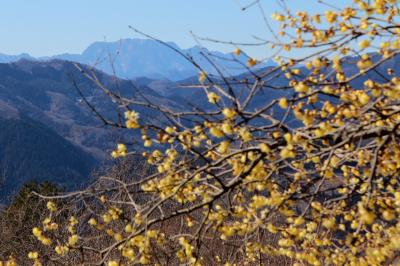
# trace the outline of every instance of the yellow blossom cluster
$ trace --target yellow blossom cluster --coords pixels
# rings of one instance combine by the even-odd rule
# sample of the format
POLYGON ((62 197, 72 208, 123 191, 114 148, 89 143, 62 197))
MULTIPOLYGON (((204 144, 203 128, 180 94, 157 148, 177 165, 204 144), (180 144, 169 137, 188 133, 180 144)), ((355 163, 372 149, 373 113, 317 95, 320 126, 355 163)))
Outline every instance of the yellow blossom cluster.
MULTIPOLYGON (((214 81, 202 70, 194 87, 204 89, 205 110, 175 111, 157 108, 167 119, 158 124, 141 128, 140 148, 148 171, 136 179, 128 177, 102 178, 96 186, 79 194, 81 203, 92 206, 80 217, 71 217, 61 225, 52 221, 57 209, 53 202, 48 203, 49 216, 43 223, 43 230, 35 227, 32 234, 44 244, 49 245, 53 243, 45 234, 68 229, 66 241, 57 241, 54 251, 59 257, 73 253, 78 246, 91 246, 95 235, 107 239, 92 250, 103 250, 102 262, 112 265, 151 264, 173 262, 190 265, 247 265, 260 264, 272 258, 290 259, 294 265, 382 265, 396 261, 400 248, 400 77, 391 60, 395 60, 400 48, 399 11, 395 0, 353 0, 349 6, 334 8, 313 15, 309 11, 289 12, 285 9, 271 15, 280 28, 270 46, 285 54, 275 58, 277 65, 255 73, 250 68, 247 77, 214 81), (287 53, 292 49, 306 49, 301 54, 287 53), (172 254, 170 260, 162 260, 159 254, 172 254)), ((138 128, 138 113, 129 110, 125 115, 127 128, 138 128)), ((115 158, 129 156, 127 146, 119 143, 111 155, 115 158)), ((247 57, 247 67, 253 67, 263 60, 247 57)), ((247 54, 235 45, 234 55, 247 54)))

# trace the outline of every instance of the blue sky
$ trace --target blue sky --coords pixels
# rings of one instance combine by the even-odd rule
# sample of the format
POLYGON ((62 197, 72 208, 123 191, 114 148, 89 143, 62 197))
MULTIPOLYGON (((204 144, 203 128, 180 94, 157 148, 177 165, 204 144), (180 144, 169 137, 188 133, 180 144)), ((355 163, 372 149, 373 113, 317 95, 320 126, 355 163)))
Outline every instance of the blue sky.
MULTIPOLYGON (((270 37, 258 8, 254 7, 244 12, 239 8, 254 0, 56 0, 0 0, 0 32, 1 36, 0 53, 15 54, 26 52, 36 56, 52 55, 66 52, 71 53, 80 53, 91 43, 95 41, 114 41, 123 38, 130 38, 141 37, 128 29, 129 24, 143 31, 166 41, 172 41, 184 48, 193 46, 195 42, 189 31, 200 35, 224 40, 247 41, 253 40, 252 36, 266 38, 270 37)), ((268 16, 274 11, 279 10, 276 0, 265 0, 261 2, 268 16)), ((313 0, 288 0, 290 6, 295 10, 304 8, 304 2, 311 3, 313 0)), ((204 42, 203 45, 211 49, 227 51, 233 48, 204 42)), ((249 52, 257 56, 268 54, 268 47, 250 49, 249 52)))

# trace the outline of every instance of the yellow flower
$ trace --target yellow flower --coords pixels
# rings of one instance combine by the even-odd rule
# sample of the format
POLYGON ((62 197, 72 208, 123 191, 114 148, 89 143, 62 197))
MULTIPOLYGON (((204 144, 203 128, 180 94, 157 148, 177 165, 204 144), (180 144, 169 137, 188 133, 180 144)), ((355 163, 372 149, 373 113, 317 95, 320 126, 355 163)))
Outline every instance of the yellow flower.
POLYGON ((71 246, 75 246, 79 239, 78 235, 74 234, 75 235, 70 236, 68 240, 68 244, 71 246))
POLYGON ((281 98, 279 101, 279 106, 283 109, 287 109, 288 107, 288 102, 286 98, 281 98))
POLYGON ((120 153, 125 152, 127 151, 125 150, 127 150, 125 145, 123 144, 118 144, 117 147, 118 152, 122 152, 120 153))
POLYGON ((131 224, 127 224, 125 227, 125 232, 128 233, 129 233, 133 232, 133 228, 131 224))
POLYGON ((236 115, 237 114, 235 110, 228 108, 224 108, 223 111, 222 110, 224 116, 228 119, 234 118, 236 115))
POLYGON ((238 56, 241 54, 241 50, 238 48, 236 48, 234 52, 235 55, 238 56))
POLYGON ((271 17, 275 20, 281 22, 282 22, 286 19, 285 18, 282 14, 277 13, 273 13, 271 17))
POLYGON ((156 230, 148 230, 146 233, 146 235, 150 238, 157 238, 158 234, 158 231, 156 230))
POLYGON ((392 211, 387 210, 383 211, 382 215, 383 217, 386 221, 390 221, 396 218, 396 216, 394 212, 392 211))
POLYGON ((309 87, 303 82, 299 82, 294 88, 296 92, 303 93, 307 93, 309 91, 309 87))
POLYGON ((284 138, 288 144, 291 144, 293 142, 293 138, 291 134, 289 133, 285 133, 284 136, 284 138))
POLYGON ((46 206, 47 206, 48 209, 53 212, 57 211, 57 208, 54 202, 50 201, 48 201, 46 206))
POLYGON ((322 224, 325 228, 329 229, 333 229, 335 227, 336 223, 336 221, 334 217, 329 217, 331 218, 324 218, 322 222, 322 224))
POLYGON ((368 103, 369 103, 370 98, 369 97, 366 93, 360 93, 358 96, 358 100, 360 103, 360 104, 364 106, 365 105, 368 103))
POLYGON ((117 149, 111 153, 112 157, 115 158, 122 157, 126 156, 127 150, 126 145, 124 144, 117 144, 117 149))
POLYGON ((126 123, 126 127, 129 128, 138 128, 139 126, 138 122, 139 116, 139 114, 137 112, 133 111, 126 111, 124 115, 125 115, 126 123))
POLYGON ((152 141, 150 139, 146 139, 144 142, 144 147, 151 147, 152 145, 152 141))
POLYGON ((368 48, 370 45, 370 41, 368 40, 363 40, 359 42, 359 47, 362 49, 368 48))
POLYGON ((257 209, 258 209, 270 204, 270 200, 266 197, 264 196, 256 195, 252 197, 252 202, 250 204, 251 207, 257 209))
POLYGON ((37 227, 34 227, 32 230, 33 235, 38 238, 38 237, 42 235, 42 234, 41 230, 37 227))
POLYGON ((128 111, 127 111, 124 113, 125 119, 130 120, 137 120, 139 118, 139 114, 137 112, 130 110, 128 111))
POLYGON ((107 199, 105 195, 103 195, 99 197, 99 200, 103 203, 104 203, 108 200, 107 199))
POLYGON ((328 22, 332 24, 333 23, 335 22, 337 18, 337 14, 335 12, 328 10, 329 11, 325 11, 325 17, 328 22))
POLYGON ((93 226, 97 225, 97 223, 96 219, 92 218, 88 221, 88 225, 89 224, 93 226))
POLYGON ((247 65, 250 67, 252 67, 256 65, 257 64, 257 60, 256 60, 252 58, 251 58, 247 61, 247 65))
POLYGON ((250 141, 252 139, 252 135, 250 131, 249 130, 245 128, 241 128, 239 133, 244 142, 250 141))
POLYGON ((228 141, 225 141, 221 142, 218 148, 218 152, 222 154, 224 154, 228 151, 230 144, 230 142, 228 141))
POLYGON ((208 100, 210 103, 215 104, 219 101, 220 97, 221 96, 219 96, 215 93, 213 92, 211 92, 207 94, 208 100))
POLYGON ((319 24, 320 22, 321 24, 321 20, 320 15, 316 14, 318 15, 314 15, 312 19, 313 19, 314 22, 319 24))
POLYGON ((124 248, 122 251, 122 256, 123 256, 130 259, 134 259, 135 257, 135 253, 133 249, 131 248, 124 248))
POLYGON ((260 150, 265 153, 269 153, 270 151, 270 147, 265 143, 261 143, 259 146, 260 150))
POLYGON ((277 139, 277 138, 281 137, 281 133, 278 131, 274 131, 272 134, 273 138, 277 139))
POLYGON ((294 151, 287 148, 285 148, 281 150, 280 155, 281 157, 285 159, 288 158, 295 158, 296 155, 294 151))
POLYGON ((372 224, 374 222, 375 218, 375 214, 369 211, 365 208, 361 202, 359 202, 358 205, 358 210, 360 217, 360 219, 363 223, 368 224, 372 224))
POLYGON ((120 241, 124 238, 123 237, 120 233, 116 233, 114 236, 114 238, 116 241, 120 241))
POLYGON ((199 78, 198 79, 200 83, 204 83, 207 78, 207 74, 203 71, 201 71, 199 75, 199 78))
POLYGON ((41 241, 43 245, 51 245, 52 242, 51 239, 45 237, 41 237, 39 240, 41 241))
POLYGON ((29 252, 28 254, 28 258, 31 259, 38 259, 39 255, 38 252, 29 252))
POLYGON ((317 229, 318 225, 317 223, 313 222, 309 222, 308 224, 307 222, 306 229, 308 232, 313 232, 317 229))
POLYGON ((400 192, 395 192, 394 195, 395 204, 398 206, 400 206, 400 192))
POLYGON ((210 132, 213 136, 218 137, 223 137, 224 135, 224 133, 218 128, 214 126, 210 128, 210 132))
POLYGON ((370 79, 369 79, 364 82, 364 86, 371 89, 372 88, 375 86, 375 82, 370 79))
POLYGON ((110 266, 119 266, 119 263, 116 261, 112 260, 110 261, 109 261, 107 265, 110 266))
POLYGON ((148 256, 144 255, 142 255, 139 260, 140 263, 144 265, 147 264, 149 264, 150 260, 149 260, 148 256))
POLYGON ((191 217, 187 217, 186 219, 186 223, 188 227, 191 227, 195 224, 193 224, 193 219, 191 217))
POLYGON ((292 246, 294 245, 294 241, 290 239, 285 239, 283 238, 279 240, 278 243, 279 246, 288 247, 292 246))
POLYGON ((230 125, 230 121, 226 121, 222 124, 221 128, 224 133, 230 135, 228 134, 233 134, 233 129, 231 123, 230 125))
POLYGON ((55 249, 55 251, 58 255, 63 256, 67 253, 68 253, 69 249, 67 246, 56 246, 55 249))

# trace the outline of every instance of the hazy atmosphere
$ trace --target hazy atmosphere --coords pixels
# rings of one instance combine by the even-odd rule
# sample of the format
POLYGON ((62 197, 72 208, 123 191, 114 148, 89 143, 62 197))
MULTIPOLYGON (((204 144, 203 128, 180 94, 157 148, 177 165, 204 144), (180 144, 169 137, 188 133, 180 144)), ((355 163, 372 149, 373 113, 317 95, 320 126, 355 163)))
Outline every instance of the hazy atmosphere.
POLYGON ((237 266, 241 265, 324 266, 400 266, 400 8, 397 0, 306 0, 169 0, 102 0, 38 1, 5 0, 0 2, 0 250, 0 266, 104 265, 109 266, 150 265, 237 266))

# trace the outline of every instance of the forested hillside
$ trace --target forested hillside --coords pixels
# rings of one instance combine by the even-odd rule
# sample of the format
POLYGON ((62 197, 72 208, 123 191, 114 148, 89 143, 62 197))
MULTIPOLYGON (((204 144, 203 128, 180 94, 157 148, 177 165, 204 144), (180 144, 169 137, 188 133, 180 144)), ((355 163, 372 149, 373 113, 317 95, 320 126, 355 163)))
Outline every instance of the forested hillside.
POLYGON ((0 197, 3 200, 15 193, 21 186, 29 181, 35 180, 41 182, 50 180, 66 188, 80 187, 89 180, 91 170, 96 166, 97 161, 93 156, 67 141, 52 130, 39 122, 26 118, 18 119, 0 119, 0 167, 1 171, 0 176, 0 197))

